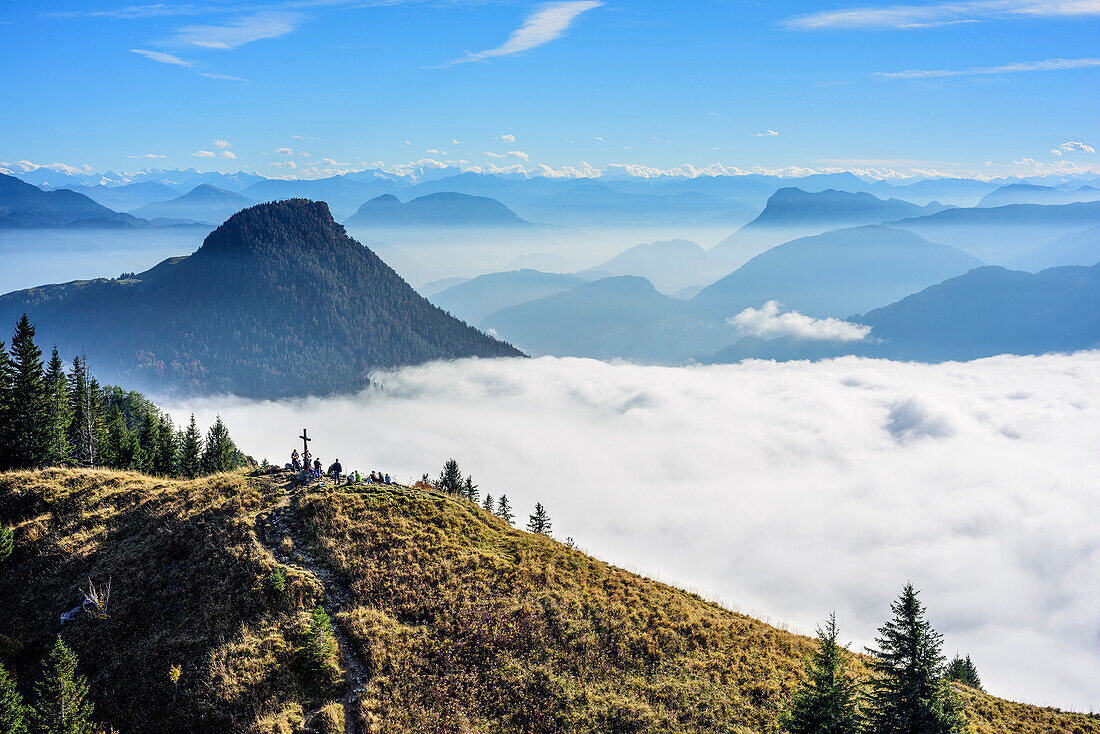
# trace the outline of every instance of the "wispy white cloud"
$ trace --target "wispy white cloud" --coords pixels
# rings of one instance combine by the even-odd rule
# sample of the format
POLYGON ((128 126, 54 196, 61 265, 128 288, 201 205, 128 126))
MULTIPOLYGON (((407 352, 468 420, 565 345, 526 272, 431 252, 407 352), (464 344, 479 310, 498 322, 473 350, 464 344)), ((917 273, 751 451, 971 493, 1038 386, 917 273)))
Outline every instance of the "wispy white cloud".
POLYGON ((150 153, 139 155, 127 155, 126 157, 130 159, 163 159, 167 157, 165 155, 161 155, 150 153))
POLYGON ((824 11, 791 17, 784 22, 785 27, 798 30, 875 29, 919 29, 959 23, 977 22, 990 19, 1074 17, 1100 16, 1100 0, 978 0, 971 2, 951 2, 922 5, 896 5, 880 7, 855 7, 824 11))
POLYGON ((201 158, 215 158, 216 156, 215 152, 207 150, 198 150, 190 154, 192 157, 201 158))
POLYGON ((526 153, 517 150, 513 150, 505 153, 497 153, 489 151, 484 152, 485 156, 498 159, 510 157, 517 158, 526 161, 530 159, 530 156, 526 153))
POLYGON ((275 154, 286 156, 292 156, 294 152, 292 148, 286 147, 280 147, 275 150, 275 154))
POLYGON ((269 166, 280 168, 285 168, 293 170, 297 168, 296 162, 292 160, 288 160, 284 161, 273 161, 268 163, 269 166))
POLYGON ((452 138, 451 143, 451 144, 456 145, 464 145, 463 141, 461 141, 455 138, 452 138))
POLYGON ((447 152, 438 150, 433 148, 434 149, 427 149, 424 153, 431 155, 435 155, 448 156, 447 152))
POLYGON ((220 153, 220 157, 226 159, 236 159, 237 157, 232 151, 226 150, 222 150, 220 153))
POLYGON ((753 134, 754 137, 764 137, 777 136, 780 134, 773 130, 768 129, 763 132, 753 134))
POLYGON ((498 135, 498 139, 510 144, 514 144, 516 141, 515 135, 509 134, 503 134, 499 136, 498 135))
POLYGON ((222 74, 206 72, 203 72, 199 75, 208 78, 218 80, 222 80, 243 82, 247 82, 250 80, 234 76, 222 74))
POLYGON ((259 40, 279 37, 293 32, 303 20, 303 16, 295 13, 276 11, 265 11, 241 17, 227 23, 216 25, 198 25, 181 28, 170 43, 203 48, 229 50, 259 40))
POLYGON ((1082 152, 1091 154, 1095 154, 1095 149, 1085 143, 1076 141, 1069 141, 1050 151, 1051 155, 1061 156, 1069 152, 1082 152))
POLYGON ((478 52, 467 52, 465 56, 451 61, 448 65, 472 62, 518 53, 543 45, 559 38, 574 22, 579 15, 603 5, 600 0, 568 0, 564 1, 545 3, 525 19, 520 27, 512 33, 506 41, 498 47, 478 52))
POLYGON ((1077 59, 1052 59, 1030 62, 1021 62, 989 67, 976 67, 954 70, 906 70, 894 72, 876 72, 871 76, 887 79, 923 79, 978 75, 995 75, 1035 71, 1053 71, 1100 67, 1100 58, 1079 58, 1077 59))
POLYGON ((214 145, 220 149, 227 149, 232 147, 232 145, 229 141, 222 139, 214 139, 214 145))
POLYGON ((198 66, 195 62, 181 58, 172 54, 153 50, 141 49, 130 49, 130 53, 135 53, 155 62, 191 68, 198 66))
POLYGON ((778 301, 772 300, 765 303, 760 309, 748 308, 728 319, 729 323, 743 334, 765 338, 792 337, 805 340, 851 342, 864 340, 870 333, 871 327, 830 317, 822 319, 810 317, 795 311, 782 312, 778 301))

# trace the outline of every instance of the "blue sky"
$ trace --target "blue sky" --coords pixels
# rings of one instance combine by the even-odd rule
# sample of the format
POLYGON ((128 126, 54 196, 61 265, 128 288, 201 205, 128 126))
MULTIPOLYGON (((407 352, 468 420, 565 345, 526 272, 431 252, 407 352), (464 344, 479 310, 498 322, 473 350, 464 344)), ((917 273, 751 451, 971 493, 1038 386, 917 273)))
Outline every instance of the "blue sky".
POLYGON ((723 0, 530 2, 309 0, 9 0, 0 11, 0 53, 3 59, 0 160, 120 170, 185 167, 308 176, 429 159, 485 170, 522 166, 527 170, 587 170, 627 164, 656 170, 830 168, 993 174, 1100 170, 1100 66, 1100 0, 969 0, 911 5, 723 0))

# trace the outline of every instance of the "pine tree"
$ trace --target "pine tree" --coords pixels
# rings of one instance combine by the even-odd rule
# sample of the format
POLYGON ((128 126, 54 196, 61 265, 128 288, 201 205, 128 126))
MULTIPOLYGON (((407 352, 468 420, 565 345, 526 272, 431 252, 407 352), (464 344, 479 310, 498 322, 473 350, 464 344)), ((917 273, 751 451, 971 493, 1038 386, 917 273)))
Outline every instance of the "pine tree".
POLYGON ((463 488, 463 480, 456 460, 452 458, 446 461, 440 475, 438 486, 440 490, 449 494, 459 494, 463 488))
POLYGON ((535 510, 533 514, 529 516, 529 522, 527 526, 528 531, 548 536, 552 535, 552 527, 550 518, 541 503, 536 503, 535 510))
POLYGON ((52 649, 45 659, 43 675, 35 687, 35 703, 33 709, 33 718, 36 731, 45 734, 87 734, 92 731, 91 717, 93 705, 87 700, 88 690, 85 679, 76 672, 78 662, 76 656, 64 643, 59 634, 52 649))
POLYGON ((110 468, 123 470, 131 468, 133 458, 134 448, 133 440, 120 410, 116 404, 111 409, 106 426, 106 439, 102 454, 102 464, 110 468))
POLYGON ((41 351, 34 342, 35 328, 24 314, 16 326, 11 343, 11 404, 8 417, 9 435, 5 437, 12 455, 12 466, 18 468, 42 467, 47 457, 48 435, 47 430, 46 390, 41 351))
POLYGON ((234 467, 236 463, 237 449, 230 437, 228 430, 218 414, 214 423, 208 431, 201 460, 202 469, 205 474, 210 474, 228 471, 234 467))
POLYGON ((97 384, 89 375, 86 355, 73 359, 73 365, 69 375, 70 417, 68 436, 74 462, 84 466, 97 466, 100 460, 99 456, 102 428, 102 403, 97 384))
POLYGON ((497 509, 495 514, 509 525, 513 524, 514 518, 509 501, 506 494, 502 494, 498 502, 497 509))
POLYGON ((142 423, 137 434, 134 462, 134 468, 138 471, 148 474, 155 473, 156 458, 159 446, 159 424, 158 417, 151 411, 147 410, 142 412, 142 423))
POLYGON ((7 734, 27 734, 27 710, 17 689, 15 678, 7 672, 2 663, 0 663, 0 732, 7 734))
POLYGON ((174 427, 170 417, 165 414, 160 416, 158 428, 156 452, 154 463, 153 473, 159 476, 174 476, 177 472, 177 450, 178 446, 174 427))
POLYGON ((70 398, 64 364, 55 345, 45 375, 47 427, 48 439, 46 464, 54 467, 70 462, 71 454, 68 437, 69 424, 71 419, 70 410, 70 398))
POLYGON ((957 682, 978 690, 983 690, 979 676, 975 666, 972 662, 969 655, 964 658, 956 655, 954 659, 949 663, 946 669, 945 676, 946 680, 957 682))
POLYGON ((11 363, 4 342, 0 340, 0 472, 13 467, 14 459, 11 452, 11 433, 10 428, 12 405, 11 381, 12 375, 11 363))
POLYGON ((183 435, 179 450, 179 473, 183 478, 192 479, 198 477, 202 470, 201 460, 202 452, 202 439, 197 426, 194 415, 192 413, 188 427, 183 435))
POLYGON ((817 628, 818 648, 806 659, 806 680, 793 696, 790 709, 783 721, 784 728, 793 734, 859 734, 861 727, 858 686, 848 676, 844 648, 837 643, 838 632, 835 620, 835 614, 831 614, 824 628, 817 628))
POLYGON ((494 512, 494 500, 491 494, 487 493, 482 503, 482 508, 486 511, 492 513, 494 512))
POLYGON ((941 653, 942 639, 925 618, 925 611, 912 584, 907 583, 898 599, 890 605, 894 618, 885 623, 876 639, 877 649, 868 649, 873 672, 867 730, 868 734, 952 734, 964 731, 965 723, 961 706, 943 675, 944 658, 941 653))
POLYGON ((468 475, 462 487, 461 494, 468 500, 476 504, 479 502, 479 498, 478 485, 474 484, 472 479, 472 475, 468 475))

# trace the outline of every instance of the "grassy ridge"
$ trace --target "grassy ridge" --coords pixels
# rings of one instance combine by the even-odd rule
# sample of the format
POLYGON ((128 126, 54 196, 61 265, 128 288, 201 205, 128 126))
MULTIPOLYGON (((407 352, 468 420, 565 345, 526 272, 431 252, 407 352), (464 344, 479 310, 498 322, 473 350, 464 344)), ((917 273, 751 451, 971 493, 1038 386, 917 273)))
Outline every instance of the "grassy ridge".
MULTIPOLYGON (((802 674, 801 659, 813 642, 720 607, 693 594, 628 573, 544 537, 518 531, 464 500, 415 489, 389 487, 303 493, 292 501, 296 538, 351 588, 351 598, 336 619, 370 670, 357 712, 364 732, 771 732, 788 694, 802 674)), ((92 686, 99 719, 125 731, 289 731, 304 713, 334 698, 297 666, 294 652, 323 589, 310 574, 288 569, 286 597, 273 599, 265 584, 277 562, 256 538, 257 517, 273 507, 284 489, 277 478, 231 474, 187 482, 102 471, 50 470, 0 475, 0 523, 16 526, 17 548, 0 573, 0 597, 7 603, 0 619, 0 658, 28 682, 40 653, 57 632, 57 615, 80 602, 79 587, 114 578, 111 625, 81 621, 63 630, 92 686), (173 663, 184 667, 177 691, 166 672, 173 663)), ((964 689, 974 731, 989 734, 1053 732, 1100 733, 1100 718, 1017 704, 964 689)))

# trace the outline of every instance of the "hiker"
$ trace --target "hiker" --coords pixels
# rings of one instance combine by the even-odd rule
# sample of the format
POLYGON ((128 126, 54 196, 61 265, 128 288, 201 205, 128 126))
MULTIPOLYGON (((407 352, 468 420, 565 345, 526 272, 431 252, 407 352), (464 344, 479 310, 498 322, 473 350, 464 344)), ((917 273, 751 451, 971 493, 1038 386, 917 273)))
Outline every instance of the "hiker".
POLYGON ((322 465, 319 459, 320 458, 316 458, 313 464, 313 473, 315 478, 320 479, 321 477, 321 473, 322 465))
POLYGON ((361 482, 361 476, 359 471, 355 469, 354 476, 354 482, 357 484, 361 482))
POLYGON ((338 484, 340 480, 340 476, 342 472, 342 466, 337 458, 334 462, 330 467, 330 472, 334 480, 334 482, 338 484))
POLYGON ((296 472, 300 472, 301 466, 299 455, 296 449, 294 449, 291 456, 291 468, 296 472))
POLYGON ((372 471, 369 478, 370 483, 376 483, 377 481, 376 471, 372 469, 372 471))
POLYGON ((389 476, 388 472, 385 476, 384 483, 388 485, 391 484, 390 474, 389 476))

